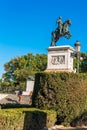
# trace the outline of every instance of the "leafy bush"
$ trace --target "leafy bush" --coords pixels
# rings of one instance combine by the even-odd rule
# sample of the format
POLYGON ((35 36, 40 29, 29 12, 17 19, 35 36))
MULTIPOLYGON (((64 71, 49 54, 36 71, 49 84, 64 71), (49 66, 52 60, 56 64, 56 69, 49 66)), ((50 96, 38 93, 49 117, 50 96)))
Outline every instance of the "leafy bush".
POLYGON ((33 106, 42 109, 51 109, 56 110, 57 114, 58 122, 63 123, 65 125, 69 125, 71 121, 82 113, 87 109, 87 74, 83 74, 69 73, 49 73, 43 72, 45 73, 37 73, 35 78, 35 82, 33 98, 33 106))
POLYGON ((13 108, 29 108, 33 107, 27 104, 16 104, 8 103, 6 104, 0 104, 0 108, 2 109, 13 108))
POLYGON ((0 130, 30 130, 28 129, 33 130, 39 130, 44 127, 49 127, 53 126, 56 120, 56 113, 55 111, 51 111, 47 110, 49 111, 43 110, 41 112, 41 110, 33 108, 16 108, 12 109, 0 109, 0 130))
POLYGON ((83 113, 72 121, 71 124, 71 126, 75 126, 73 127, 78 126, 87 126, 87 111, 83 111, 85 112, 83 113))

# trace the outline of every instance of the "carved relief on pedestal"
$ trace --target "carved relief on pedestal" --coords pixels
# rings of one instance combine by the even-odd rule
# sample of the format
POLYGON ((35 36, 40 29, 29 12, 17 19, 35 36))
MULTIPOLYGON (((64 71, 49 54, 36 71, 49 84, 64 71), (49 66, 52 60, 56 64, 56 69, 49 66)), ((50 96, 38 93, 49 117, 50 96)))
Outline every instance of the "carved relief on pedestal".
POLYGON ((65 64, 65 55, 58 55, 56 56, 52 56, 51 59, 51 64, 54 65, 58 65, 65 64))

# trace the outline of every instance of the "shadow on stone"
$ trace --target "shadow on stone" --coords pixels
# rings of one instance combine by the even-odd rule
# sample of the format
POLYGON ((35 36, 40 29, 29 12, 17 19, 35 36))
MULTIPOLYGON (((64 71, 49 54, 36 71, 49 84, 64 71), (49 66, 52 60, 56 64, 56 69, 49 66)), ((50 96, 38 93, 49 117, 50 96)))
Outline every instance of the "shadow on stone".
POLYGON ((10 98, 6 98, 7 101, 14 103, 18 103, 17 100, 12 99, 10 98))

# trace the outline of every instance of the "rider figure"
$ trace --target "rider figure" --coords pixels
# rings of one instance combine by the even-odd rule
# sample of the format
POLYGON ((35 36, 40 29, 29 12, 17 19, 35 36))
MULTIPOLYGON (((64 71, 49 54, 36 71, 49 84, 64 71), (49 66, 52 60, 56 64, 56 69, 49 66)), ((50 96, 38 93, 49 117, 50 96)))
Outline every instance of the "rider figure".
POLYGON ((58 25, 58 26, 55 31, 52 32, 52 39, 51 46, 55 46, 57 41, 59 40, 59 38, 63 36, 64 37, 68 39, 71 37, 70 30, 69 32, 69 27, 71 24, 71 20, 67 19, 69 20, 66 20, 63 24, 62 19, 62 17, 59 17, 56 22, 58 25))
POLYGON ((62 21, 62 17, 60 16, 58 20, 56 22, 58 25, 59 34, 62 34, 62 29, 63 25, 62 21))

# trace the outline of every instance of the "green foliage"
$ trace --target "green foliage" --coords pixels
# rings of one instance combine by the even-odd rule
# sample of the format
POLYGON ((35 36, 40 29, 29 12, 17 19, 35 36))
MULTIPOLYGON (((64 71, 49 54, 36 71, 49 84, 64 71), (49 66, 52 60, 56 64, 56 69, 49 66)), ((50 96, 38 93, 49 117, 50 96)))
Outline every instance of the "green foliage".
POLYGON ((78 61, 79 63, 79 72, 82 73, 86 73, 87 71, 87 53, 84 53, 80 52, 79 55, 79 62, 77 59, 77 54, 75 54, 73 65, 73 68, 76 69, 77 67, 78 62, 77 64, 78 61))
POLYGON ((36 70, 37 72, 42 71, 44 71, 46 69, 47 61, 47 56, 44 54, 40 55, 42 54, 36 54, 35 58, 36 70))
POLYGON ((5 104, 1 104, 0 107, 1 109, 14 108, 29 108, 33 107, 27 104, 17 104, 7 103, 5 104))
POLYGON ((87 109, 87 74, 83 74, 69 73, 49 73, 43 72, 45 73, 37 73, 35 78, 35 84, 33 98, 33 105, 38 108, 43 109, 52 109, 57 111, 58 120, 63 120, 60 122, 66 125, 70 124, 71 120, 72 120, 87 109))
POLYGON ((83 72, 87 72, 87 58, 83 59, 83 60, 81 64, 81 71, 83 72))
POLYGON ((75 126, 73 127, 78 126, 87 126, 87 111, 84 111, 83 113, 76 118, 71 122, 71 126, 75 126))
POLYGON ((33 108, 21 108, 19 109, 15 108, 13 109, 1 109, 0 112, 0 130, 11 130, 15 129, 20 130, 29 130, 27 129, 34 130, 40 130, 40 129, 45 127, 49 127, 53 126, 56 120, 56 112, 54 111, 45 110, 41 110, 33 108))
POLYGON ((33 54, 29 53, 29 54, 19 57, 17 57, 13 59, 11 59, 8 63, 7 62, 4 66, 6 72, 4 73, 2 77, 3 77, 2 87, 1 88, 2 92, 13 92, 14 90, 21 89, 25 90, 26 83, 26 79, 27 80, 29 75, 30 75, 34 76, 36 72, 38 72, 42 71, 46 69, 47 61, 47 55, 43 54, 37 54, 34 56, 33 54))

